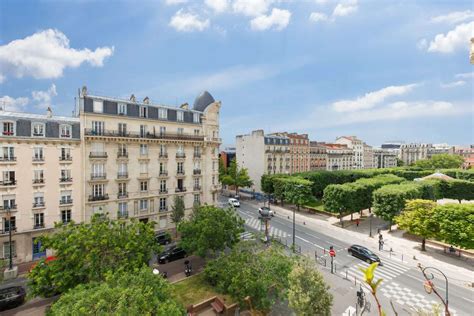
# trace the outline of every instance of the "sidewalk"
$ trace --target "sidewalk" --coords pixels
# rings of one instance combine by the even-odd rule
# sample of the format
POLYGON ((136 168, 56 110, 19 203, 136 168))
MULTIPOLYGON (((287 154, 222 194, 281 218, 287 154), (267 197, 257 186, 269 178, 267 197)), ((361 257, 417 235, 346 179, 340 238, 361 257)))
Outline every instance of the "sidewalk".
MULTIPOLYGON (((381 232, 384 238, 384 247, 385 253, 393 259, 402 261, 414 267, 420 263, 424 266, 435 266, 442 270, 452 282, 464 287, 469 287, 474 281, 473 275, 474 265, 472 261, 443 253, 435 250, 427 244, 427 252, 420 252, 421 245, 420 242, 403 238, 403 232, 395 229, 391 233, 387 230, 382 230, 381 232)), ((354 243, 358 243, 374 249, 378 249, 377 228, 382 226, 384 222, 380 219, 375 217, 372 220, 372 238, 369 237, 370 223, 369 218, 363 217, 357 227, 354 222, 347 226, 350 216, 344 217, 344 229, 335 224, 340 220, 329 216, 301 211, 296 213, 296 221, 299 225, 304 223, 307 227, 329 236, 336 236, 340 239, 349 240, 354 243)), ((272 204, 271 208, 276 212, 275 216, 284 218, 286 219, 289 215, 292 219, 293 210, 272 204)), ((252 200, 247 202, 256 205, 262 205, 252 200)), ((354 213, 354 220, 358 215, 354 213)))

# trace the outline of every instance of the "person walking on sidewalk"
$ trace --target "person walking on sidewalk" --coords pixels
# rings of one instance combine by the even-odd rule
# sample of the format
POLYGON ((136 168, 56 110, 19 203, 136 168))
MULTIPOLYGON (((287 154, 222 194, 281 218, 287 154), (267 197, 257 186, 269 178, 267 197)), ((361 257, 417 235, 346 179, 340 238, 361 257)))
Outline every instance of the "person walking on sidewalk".
POLYGON ((356 220, 356 225, 358 228, 360 221, 360 220, 358 217, 356 220))
POLYGON ((384 245, 383 237, 381 233, 379 233, 379 251, 382 251, 383 249, 383 243, 384 245))

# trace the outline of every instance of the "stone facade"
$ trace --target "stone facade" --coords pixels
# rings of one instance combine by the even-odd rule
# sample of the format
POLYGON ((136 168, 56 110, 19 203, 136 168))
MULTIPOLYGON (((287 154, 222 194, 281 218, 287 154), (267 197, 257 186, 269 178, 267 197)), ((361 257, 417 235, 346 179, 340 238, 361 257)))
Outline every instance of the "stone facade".
POLYGON ((429 144, 411 143, 409 144, 402 144, 400 148, 400 158, 404 163, 406 165, 410 165, 416 162, 416 161, 430 158, 429 153, 433 145, 429 144))
POLYGON ((310 144, 310 169, 311 171, 318 170, 326 170, 328 157, 327 150, 325 146, 325 143, 321 142, 311 141, 310 144))
POLYGON ((397 166, 397 153, 394 152, 389 150, 381 149, 374 149, 373 152, 374 156, 374 160, 373 167, 376 168, 392 168, 397 166))

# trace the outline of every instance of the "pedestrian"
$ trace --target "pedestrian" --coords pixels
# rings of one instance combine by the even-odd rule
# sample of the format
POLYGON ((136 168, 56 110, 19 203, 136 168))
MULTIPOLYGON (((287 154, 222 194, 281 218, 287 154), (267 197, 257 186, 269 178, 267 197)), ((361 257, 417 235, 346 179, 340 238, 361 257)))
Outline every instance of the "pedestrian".
POLYGON ((360 221, 360 220, 358 217, 356 220, 356 225, 358 228, 360 221))

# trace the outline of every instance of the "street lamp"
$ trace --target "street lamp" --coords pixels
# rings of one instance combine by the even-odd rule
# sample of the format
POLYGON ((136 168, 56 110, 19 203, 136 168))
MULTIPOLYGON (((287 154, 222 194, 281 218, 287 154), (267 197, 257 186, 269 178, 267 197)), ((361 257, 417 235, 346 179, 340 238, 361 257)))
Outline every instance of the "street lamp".
POLYGON ((440 270, 434 267, 423 267, 419 262, 418 267, 421 271, 425 277, 426 281, 424 285, 425 291, 430 295, 432 291, 433 292, 437 295, 442 302, 445 307, 445 316, 449 316, 451 315, 448 308, 448 279, 446 275, 440 270), (441 274, 445 279, 446 292, 444 301, 443 299, 440 295, 436 289, 434 284, 432 281, 435 277, 433 273, 429 272, 425 272, 430 269, 434 270, 441 274))
POLYGON ((372 222, 373 214, 372 212, 369 216, 369 220, 370 218, 369 222, 370 226, 369 224, 370 229, 369 232, 369 237, 373 237, 372 234, 372 222))
POLYGON ((6 209, 6 219, 8 220, 9 236, 9 270, 11 270, 13 269, 13 265, 12 246, 12 236, 11 217, 11 211, 10 206, 7 206, 6 209))
MULTIPOLYGON (((296 231, 295 226, 295 210, 293 207, 293 227, 292 244, 293 252, 295 252, 296 248, 295 239, 295 235, 296 231)), ((295 187, 298 189, 300 189, 304 186, 300 184, 295 187)), ((297 208, 299 212, 299 201, 297 201, 297 208)))

